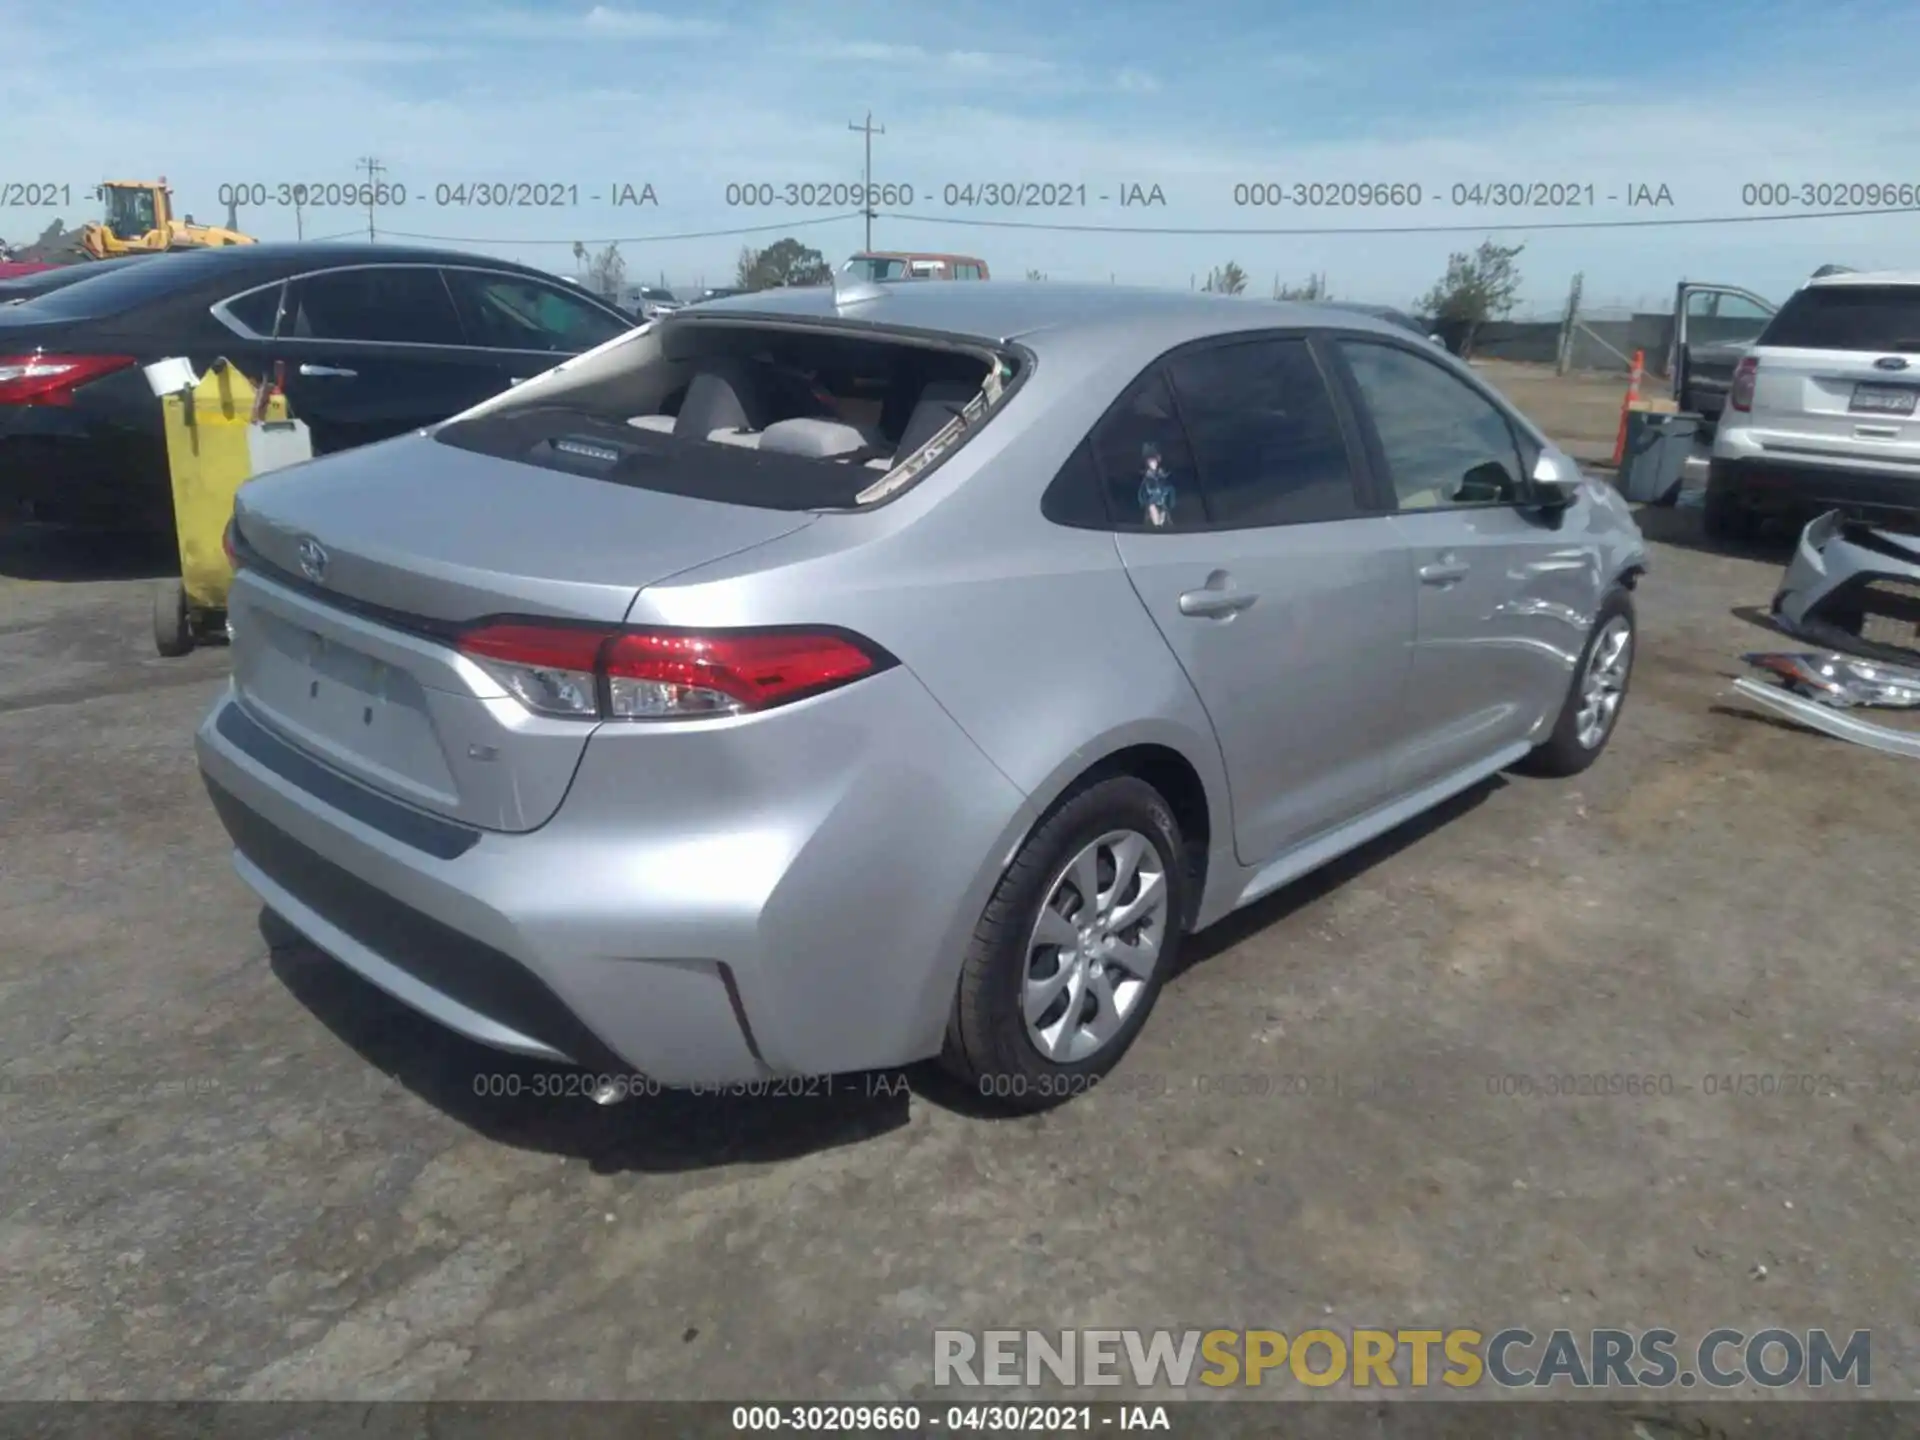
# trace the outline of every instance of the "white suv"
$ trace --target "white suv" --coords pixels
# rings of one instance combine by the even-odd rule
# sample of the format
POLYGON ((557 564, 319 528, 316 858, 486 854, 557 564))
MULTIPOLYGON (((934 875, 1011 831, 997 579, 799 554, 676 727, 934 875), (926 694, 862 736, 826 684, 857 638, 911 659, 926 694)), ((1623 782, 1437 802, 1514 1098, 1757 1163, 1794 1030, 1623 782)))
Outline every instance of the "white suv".
POLYGON ((1834 507, 1872 521, 1911 529, 1920 518, 1920 272, 1854 272, 1817 276, 1790 298, 1738 363, 1714 440, 1704 522, 1709 535, 1730 538, 1749 536, 1766 514, 1798 517, 1834 507))

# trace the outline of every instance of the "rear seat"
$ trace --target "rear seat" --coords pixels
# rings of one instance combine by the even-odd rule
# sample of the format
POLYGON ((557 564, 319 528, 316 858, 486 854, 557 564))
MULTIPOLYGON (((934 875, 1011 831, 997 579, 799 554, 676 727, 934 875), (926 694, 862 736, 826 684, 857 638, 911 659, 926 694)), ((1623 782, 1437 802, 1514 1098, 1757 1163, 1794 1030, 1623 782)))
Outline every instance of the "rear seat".
POLYGON ((695 375, 677 415, 646 415, 630 417, 627 423, 635 428, 679 435, 702 434, 709 442, 823 459, 854 457, 869 452, 859 463, 884 472, 936 436, 977 393, 976 387, 958 382, 936 382, 925 386, 904 428, 900 444, 889 453, 871 454, 888 444, 879 433, 830 419, 810 418, 787 419, 754 426, 755 413, 768 414, 750 368, 735 361, 695 375))

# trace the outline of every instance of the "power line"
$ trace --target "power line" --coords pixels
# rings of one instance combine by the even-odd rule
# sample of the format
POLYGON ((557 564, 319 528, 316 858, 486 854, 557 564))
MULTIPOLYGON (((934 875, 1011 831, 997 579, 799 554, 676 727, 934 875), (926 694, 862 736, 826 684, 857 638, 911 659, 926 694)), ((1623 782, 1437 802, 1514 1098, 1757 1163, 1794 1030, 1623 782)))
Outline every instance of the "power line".
POLYGON ((1173 227, 1105 225, 990 220, 884 212, 879 218, 949 226, 1058 232, 1200 236, 1336 236, 1524 232, 1547 230, 1590 230, 1718 225, 1913 214, 1920 213, 1920 206, 1889 208, 1706 217, 1479 224, 1351 227, 1173 227))
MULTIPOLYGON (((636 244, 739 236, 831 224, 861 217, 861 211, 816 217, 752 226, 683 233, 606 238, 580 241, 587 245, 636 244)), ((573 240, 539 239, 519 239, 491 236, 449 236, 410 232, 388 231, 390 237, 461 244, 532 245, 573 245, 573 240)))

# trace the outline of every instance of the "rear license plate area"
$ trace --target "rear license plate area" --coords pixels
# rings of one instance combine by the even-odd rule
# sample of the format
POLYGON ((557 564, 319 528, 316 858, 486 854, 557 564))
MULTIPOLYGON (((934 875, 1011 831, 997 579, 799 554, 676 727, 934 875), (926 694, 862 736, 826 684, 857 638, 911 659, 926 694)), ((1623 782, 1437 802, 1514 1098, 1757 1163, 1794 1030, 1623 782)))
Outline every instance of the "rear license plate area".
POLYGON ((1849 402, 1849 413, 1900 416, 1911 416, 1915 414, 1916 398, 1920 396, 1920 390, 1911 387, 1868 383, 1856 383, 1849 402))

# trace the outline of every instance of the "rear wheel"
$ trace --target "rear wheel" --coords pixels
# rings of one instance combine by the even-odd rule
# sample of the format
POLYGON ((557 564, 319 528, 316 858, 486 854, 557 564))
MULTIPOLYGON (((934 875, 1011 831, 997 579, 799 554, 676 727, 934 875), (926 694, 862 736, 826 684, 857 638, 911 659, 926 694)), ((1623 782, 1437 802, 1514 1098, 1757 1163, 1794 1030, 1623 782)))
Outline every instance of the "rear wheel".
POLYGON ((153 596, 153 632, 156 649, 161 656, 170 658, 185 655, 195 647, 188 602, 182 581, 168 578, 156 584, 153 596))
POLYGON ((983 912, 962 971, 942 1057, 945 1067, 987 1101, 1015 1111, 1044 1110, 1090 1088, 1121 1058, 1141 1029, 1176 958, 1187 902, 1182 839, 1171 809, 1155 788, 1132 776, 1116 776, 1090 784, 1062 802, 1029 836, 983 912))
POLYGON ((1636 635, 1636 615, 1630 594, 1617 587, 1603 599, 1562 709, 1549 738, 1515 767, 1525 773, 1556 777, 1574 776, 1592 765, 1610 740, 1626 698, 1632 669, 1636 635))

